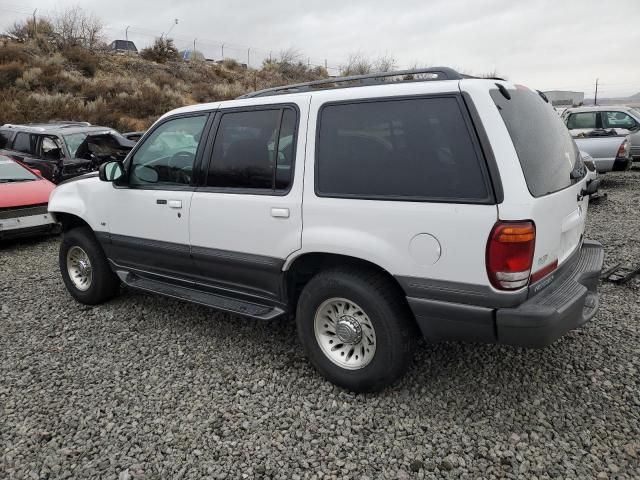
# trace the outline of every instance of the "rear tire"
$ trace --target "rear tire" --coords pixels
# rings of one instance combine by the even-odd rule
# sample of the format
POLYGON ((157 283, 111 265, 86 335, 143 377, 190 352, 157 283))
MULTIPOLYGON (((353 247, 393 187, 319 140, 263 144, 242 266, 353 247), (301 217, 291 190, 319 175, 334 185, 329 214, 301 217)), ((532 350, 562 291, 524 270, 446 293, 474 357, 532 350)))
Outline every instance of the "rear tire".
POLYGON ((300 340, 309 359, 316 369, 332 383, 356 392, 368 392, 381 390, 398 380, 407 370, 412 359, 417 336, 417 330, 409 309, 398 287, 383 275, 377 272, 354 268, 337 268, 324 271, 313 277, 305 286, 298 301, 296 320, 300 340))
POLYGON ((101 304, 117 295, 120 283, 118 278, 111 269, 103 250, 90 228, 86 227, 78 227, 64 233, 59 252, 59 265, 63 280, 68 291, 78 302, 89 305, 101 304))

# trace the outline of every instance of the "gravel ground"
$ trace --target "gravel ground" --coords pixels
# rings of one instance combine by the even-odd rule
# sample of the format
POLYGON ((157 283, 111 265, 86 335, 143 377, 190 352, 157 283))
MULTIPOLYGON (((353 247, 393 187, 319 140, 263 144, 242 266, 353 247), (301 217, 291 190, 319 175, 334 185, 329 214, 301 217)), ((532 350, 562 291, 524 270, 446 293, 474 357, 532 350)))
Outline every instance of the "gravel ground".
MULTIPOLYGON (((66 293, 57 269, 58 239, 52 238, 0 245, 0 477, 5 478, 279 478, 640 478, 640 329, 639 280, 625 286, 602 285, 601 310, 591 323, 548 348, 530 351, 507 347, 451 343, 420 346, 410 373, 395 387, 377 395, 356 395, 341 390, 322 380, 303 358, 292 321, 259 322, 235 317, 168 299, 130 292, 96 309, 79 305, 66 293)), ((606 245, 606 264, 640 260, 639 208, 640 204, 640 169, 605 176, 609 199, 591 206, 588 235, 606 245)))

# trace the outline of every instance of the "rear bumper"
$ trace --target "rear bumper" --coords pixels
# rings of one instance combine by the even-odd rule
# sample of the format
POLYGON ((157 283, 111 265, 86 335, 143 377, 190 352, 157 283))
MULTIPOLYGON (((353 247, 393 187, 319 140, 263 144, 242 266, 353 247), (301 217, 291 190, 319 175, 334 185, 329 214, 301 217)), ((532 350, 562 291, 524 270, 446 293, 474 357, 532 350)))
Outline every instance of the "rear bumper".
POLYGON ((430 340, 457 340, 504 344, 528 347, 542 347, 552 343, 567 332, 584 324, 594 316, 598 308, 597 287, 604 257, 602 246, 598 242, 585 241, 578 252, 561 269, 537 283, 530 288, 530 298, 518 306, 511 308, 492 308, 409 297, 408 300, 423 335, 430 340))
POLYGON ((629 158, 616 158, 614 162, 612 170, 615 171, 623 171, 627 170, 631 167, 633 162, 633 158, 631 157, 627 157, 629 158))
POLYGON ((499 343, 531 347, 541 347, 552 343, 567 332, 584 324, 594 316, 598 308, 598 297, 597 288, 604 258, 604 250, 598 242, 585 241, 581 249, 579 257, 572 269, 562 274, 543 290, 518 307, 509 309, 500 309, 496 311, 496 328, 499 343))

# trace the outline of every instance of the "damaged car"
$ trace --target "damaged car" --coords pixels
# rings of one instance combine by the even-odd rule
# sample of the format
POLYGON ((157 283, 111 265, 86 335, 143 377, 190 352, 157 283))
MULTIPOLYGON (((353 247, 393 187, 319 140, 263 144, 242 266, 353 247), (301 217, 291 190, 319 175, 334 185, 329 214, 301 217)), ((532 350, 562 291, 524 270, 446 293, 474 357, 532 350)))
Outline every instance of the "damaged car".
POLYGON ((125 138, 115 130, 107 127, 95 126, 85 122, 57 122, 18 125, 14 124, 6 124, 0 127, 0 153, 41 172, 43 177, 57 184, 65 180, 94 171, 103 163, 110 161, 119 161, 124 159, 135 143, 125 138))

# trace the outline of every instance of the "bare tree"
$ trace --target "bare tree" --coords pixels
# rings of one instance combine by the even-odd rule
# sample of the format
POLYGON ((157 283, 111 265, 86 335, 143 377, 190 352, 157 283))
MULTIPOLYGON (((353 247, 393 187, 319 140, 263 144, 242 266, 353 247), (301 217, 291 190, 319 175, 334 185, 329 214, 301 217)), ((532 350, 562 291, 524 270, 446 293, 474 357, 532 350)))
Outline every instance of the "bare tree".
POLYGON ((397 61, 395 57, 389 54, 384 54, 386 55, 381 56, 374 60, 372 68, 373 72, 388 72, 397 69, 397 61))
POLYGON ((346 65, 341 66, 341 75, 345 76, 354 75, 361 75, 373 73, 381 73, 391 71, 397 68, 397 61, 395 57, 389 54, 382 55, 376 58, 369 58, 361 52, 357 52, 349 55, 346 65))
POLYGON ((359 75, 368 74, 372 72, 373 68, 373 63, 361 52, 357 52, 349 55, 348 59, 346 64, 340 67, 341 75, 346 76, 355 75, 359 75))
POLYGON ((34 19, 30 17, 24 21, 17 21, 8 29, 7 33, 16 38, 17 41, 24 42, 34 39, 37 37, 50 37, 53 33, 53 27, 50 21, 44 18, 34 19))
POLYGON ((103 41, 103 36, 104 26, 101 20, 91 13, 86 11, 79 6, 74 6, 53 14, 52 21, 55 34, 60 48, 72 46, 80 46, 92 50, 98 47, 103 41))
POLYGON ((303 55, 296 49, 292 47, 288 48, 288 49, 280 51, 278 58, 278 63, 283 64, 289 64, 294 65, 302 62, 303 55))

